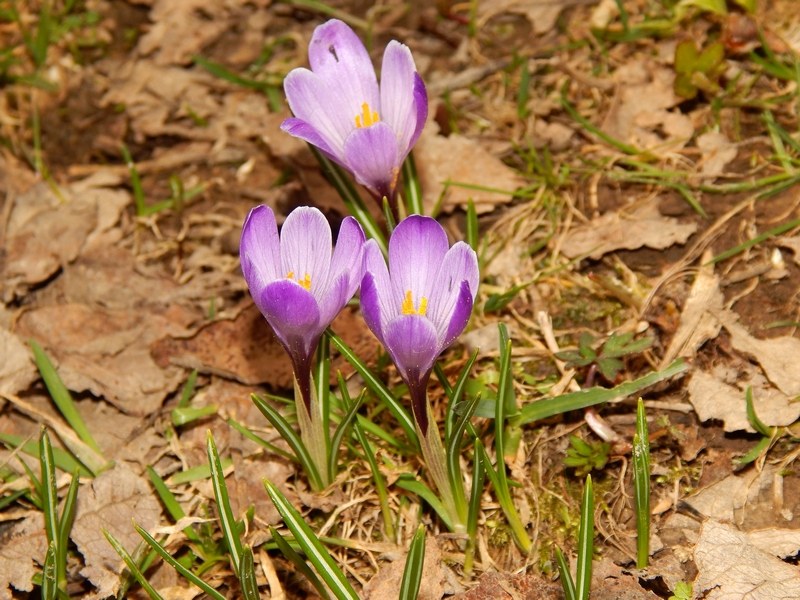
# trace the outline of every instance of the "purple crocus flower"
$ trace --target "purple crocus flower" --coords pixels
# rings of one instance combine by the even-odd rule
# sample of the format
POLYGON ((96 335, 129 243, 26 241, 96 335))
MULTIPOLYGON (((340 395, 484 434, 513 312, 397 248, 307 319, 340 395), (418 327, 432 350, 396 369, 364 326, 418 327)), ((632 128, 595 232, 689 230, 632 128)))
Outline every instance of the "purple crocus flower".
POLYGON ((479 281, 479 274, 476 254, 468 244, 459 241, 450 248, 445 231, 437 221, 429 217, 412 215, 401 222, 392 233, 389 244, 389 268, 376 244, 372 239, 365 246, 365 272, 361 285, 361 307, 366 323, 386 348, 401 375, 409 387, 414 415, 422 433, 426 435, 428 422, 426 388, 435 360, 461 333, 469 320, 479 281))
POLYGON ((285 221, 279 236, 274 214, 270 208, 262 205, 252 209, 244 223, 240 245, 241 264, 244 276, 255 303, 290 356, 306 408, 310 408, 310 374, 311 360, 323 332, 356 292, 363 274, 363 253, 365 236, 358 222, 352 217, 344 218, 334 251, 331 230, 323 214, 314 207, 300 207, 291 212, 285 221))
POLYGON ((379 200, 385 196, 392 204, 402 163, 419 137, 426 120, 428 104, 425 86, 417 71, 409 48, 396 41, 390 41, 384 52, 380 86, 366 48, 352 29, 343 22, 333 19, 315 29, 309 47, 309 62, 312 69, 299 68, 292 70, 285 79, 284 86, 289 105, 295 117, 285 120, 281 126, 283 130, 312 144, 346 169, 379 200))

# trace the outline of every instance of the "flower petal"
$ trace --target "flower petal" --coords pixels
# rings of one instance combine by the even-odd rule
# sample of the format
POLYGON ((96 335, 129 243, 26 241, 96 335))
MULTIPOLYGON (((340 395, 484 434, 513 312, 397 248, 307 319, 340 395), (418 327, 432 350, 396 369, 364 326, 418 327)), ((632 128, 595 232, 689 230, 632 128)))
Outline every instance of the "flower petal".
POLYGON ((409 385, 414 385, 431 370, 435 361, 442 349, 439 344, 435 328, 427 318, 416 315, 401 315, 387 325, 385 339, 385 345, 400 373, 409 385))
POLYGON ((348 282, 349 298, 354 295, 363 277, 364 269, 363 251, 366 239, 363 230, 357 220, 349 216, 342 221, 331 262, 330 270, 331 278, 337 277, 344 272, 348 274, 348 282))
POLYGON ((288 118, 283 121, 280 127, 282 131, 299 138, 317 147, 329 157, 336 161, 341 163, 341 150, 338 157, 336 151, 328 140, 331 136, 326 137, 311 124, 298 118, 288 118))
POLYGON ((370 110, 380 113, 381 108, 378 83, 373 64, 363 43, 354 31, 342 21, 334 19, 326 22, 315 29, 309 47, 309 62, 312 70, 324 83, 322 100, 326 105, 325 110, 329 113, 337 115, 337 125, 344 134, 355 127, 355 117, 362 114, 363 104, 367 104, 370 110))
POLYGON ((280 271, 281 267, 280 246, 277 227, 274 215, 270 207, 260 205, 251 210, 244 223, 240 243, 240 258, 243 275, 253 296, 259 295, 262 288, 269 283, 284 276, 280 271))
POLYGON ((290 354, 297 358, 308 359, 315 349, 322 331, 319 322, 319 308, 317 302, 311 293, 295 282, 285 279, 281 279, 266 286, 260 295, 255 300, 258 307, 290 354))
POLYGON ((408 152, 418 140, 425 125, 427 120, 428 110, 428 101, 426 89, 424 82, 419 74, 415 72, 414 93, 416 116, 416 127, 413 135, 409 143, 408 152))
POLYGON ((324 79, 306 69, 300 68, 291 71, 284 80, 284 89, 291 111, 299 121, 307 124, 306 128, 298 128, 296 121, 286 120, 281 129, 317 145, 317 141, 311 130, 315 131, 333 156, 343 158, 344 139, 354 127, 353 115, 358 113, 357 108, 353 107, 354 100, 346 96, 342 97, 340 90, 331 87, 324 79))
POLYGON ((319 321, 321 331, 328 327, 354 294, 354 290, 351 291, 348 273, 342 273, 338 277, 334 277, 330 282, 328 287, 324 294, 318 296, 318 302, 320 314, 319 321))
POLYGON ((442 262, 435 279, 429 300, 427 315, 436 326, 441 338, 445 336, 451 317, 462 294, 462 283, 466 283, 471 302, 476 297, 479 280, 479 276, 477 256, 472 248, 464 242, 457 242, 447 252, 442 262))
POLYGON ((345 142, 344 150, 346 163, 358 182, 366 187, 378 197, 386 196, 392 198, 399 173, 400 161, 396 136, 390 126, 384 122, 379 122, 369 127, 356 129, 351 132, 345 142))
POLYGON ((395 307, 393 301, 392 286, 386 263, 382 253, 374 240, 370 240, 365 244, 364 255, 364 261, 365 273, 361 283, 360 300, 362 313, 367 324, 382 344, 385 344, 384 337, 384 329, 386 324, 399 314, 399 307, 395 307))
POLYGON ((411 290, 415 305, 420 302, 421 297, 430 298, 438 271, 448 249, 448 240, 443 228, 435 219, 418 215, 412 215, 400 222, 392 234, 389 244, 389 269, 391 276, 394 301, 398 313, 406 293, 411 290))
POLYGON ((292 274, 296 281, 304 281, 308 276, 310 283, 310 291, 317 298, 327 288, 332 249, 332 238, 330 226, 322 213, 317 208, 302 206, 292 211, 286 219, 281 230, 281 250, 283 277, 287 277, 292 274))
POLYGON ((474 294, 472 293, 466 280, 461 282, 459 293, 443 335, 440 339, 443 349, 448 347, 462 333, 470 318, 474 301, 474 294))
MULTIPOLYGON (((382 120, 392 128, 396 135, 400 152, 404 157, 412 145, 419 121, 419 114, 417 108, 416 83, 419 78, 410 49, 406 46, 396 41, 390 41, 384 52, 381 73, 380 91, 381 95, 382 120)), ((425 114, 427 111, 427 98, 425 98, 425 114)), ((421 123, 425 122, 424 115, 421 123)))

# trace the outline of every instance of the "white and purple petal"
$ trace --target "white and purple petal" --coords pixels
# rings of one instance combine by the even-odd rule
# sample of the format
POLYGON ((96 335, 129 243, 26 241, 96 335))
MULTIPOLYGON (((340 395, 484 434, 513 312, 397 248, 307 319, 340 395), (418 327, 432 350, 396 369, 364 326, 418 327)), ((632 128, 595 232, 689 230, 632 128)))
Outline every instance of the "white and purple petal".
POLYGON ((385 344, 399 372, 412 384, 428 374, 442 349, 439 343, 437 332, 429 320, 419 315, 401 315, 390 322, 386 328, 385 335, 385 344))
POLYGON ((411 145, 417 127, 418 115, 415 105, 416 101, 414 93, 416 73, 416 69, 412 55, 408 47, 396 41, 390 41, 385 50, 382 63, 380 89, 382 113, 381 117, 394 131, 397 139, 397 143, 404 158, 411 145))
POLYGON ((344 145, 344 154, 347 167, 353 174, 358 182, 366 187, 379 197, 385 196, 392 199, 399 172, 401 159, 398 153, 397 141, 394 132, 389 125, 383 122, 379 122, 370 127, 354 129, 348 136, 344 145))
POLYGON ((398 311, 407 292, 410 291, 415 304, 423 297, 429 298, 434 285, 435 279, 449 246, 446 234, 440 224, 433 218, 416 215, 412 215, 400 222, 392 234, 389 244, 389 271, 391 275, 392 286, 398 311))
POLYGON ((360 284, 364 271, 363 251, 366 240, 362 227, 355 218, 348 216, 342 221, 331 261, 330 272, 330 278, 334 279, 344 273, 348 274, 348 299, 354 295, 360 284))
POLYGON ((270 283, 254 299, 258 307, 289 353, 296 357, 307 357, 316 345, 321 334, 319 305, 313 295, 298 284, 287 279, 283 279, 270 283))
POLYGON ((310 280, 310 292, 316 296, 316 290, 325 288, 331 261, 332 241, 330 226, 323 214, 316 208, 303 206, 295 209, 287 216, 281 231, 281 253, 283 277, 292 276, 297 282, 302 281, 308 276, 310 280))
POLYGON ((462 284, 466 283, 471 302, 476 297, 479 280, 478 261, 474 250, 467 244, 463 242, 457 242, 447 252, 438 270, 433 287, 430 293, 427 315, 435 325, 442 339, 446 336, 453 313, 463 294, 462 284))
POLYGON ((256 294, 267 284, 284 276, 278 269, 281 263, 280 254, 280 244, 277 226, 272 208, 262 205, 252 209, 244 222, 240 243, 240 257, 243 274, 250 290, 256 294))

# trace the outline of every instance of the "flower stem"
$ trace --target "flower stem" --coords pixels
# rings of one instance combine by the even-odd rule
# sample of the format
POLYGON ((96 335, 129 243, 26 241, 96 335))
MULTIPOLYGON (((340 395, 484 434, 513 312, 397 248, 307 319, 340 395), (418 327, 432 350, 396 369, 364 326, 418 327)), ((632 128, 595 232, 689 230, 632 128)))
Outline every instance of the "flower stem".
POLYGON ((323 488, 331 484, 331 474, 328 467, 328 432, 325 427, 325 420, 322 415, 312 377, 309 370, 301 382, 295 373, 294 381, 296 410, 301 439, 307 450, 319 473, 323 488))

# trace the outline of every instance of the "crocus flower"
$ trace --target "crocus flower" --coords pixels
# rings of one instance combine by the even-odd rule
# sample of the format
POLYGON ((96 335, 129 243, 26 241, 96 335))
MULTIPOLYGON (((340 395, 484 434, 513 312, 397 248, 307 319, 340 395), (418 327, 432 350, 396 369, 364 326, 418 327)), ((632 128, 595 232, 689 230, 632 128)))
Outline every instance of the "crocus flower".
POLYGON ((401 165, 420 135, 426 119, 428 106, 425 88, 408 47, 396 41, 391 41, 384 51, 380 87, 366 48, 352 29, 341 21, 333 19, 315 29, 309 47, 309 62, 312 69, 299 68, 292 70, 285 79, 284 87, 290 108, 295 116, 284 121, 281 129, 312 144, 333 160, 351 172, 359 183, 364 186, 379 200, 384 196, 393 201, 401 165))
POLYGON ((389 263, 388 267, 377 245, 371 239, 365 246, 365 272, 361 285, 361 308, 367 325, 386 348, 401 375, 409 387, 414 415, 423 435, 427 432, 426 388, 435 360, 461 333, 469 320, 479 281, 478 263, 475 252, 463 241, 450 246, 445 232, 437 220, 413 214, 401 222, 394 230, 389 242, 389 263))
POLYGON ((314 207, 300 207, 291 212, 285 221, 279 236, 274 214, 270 208, 262 205, 252 209, 244 223, 240 246, 240 255, 243 274, 255 303, 292 359, 295 375, 308 410, 311 360, 322 334, 358 288, 363 272, 364 233, 355 219, 348 217, 343 220, 334 251, 330 226, 321 212, 314 207))

